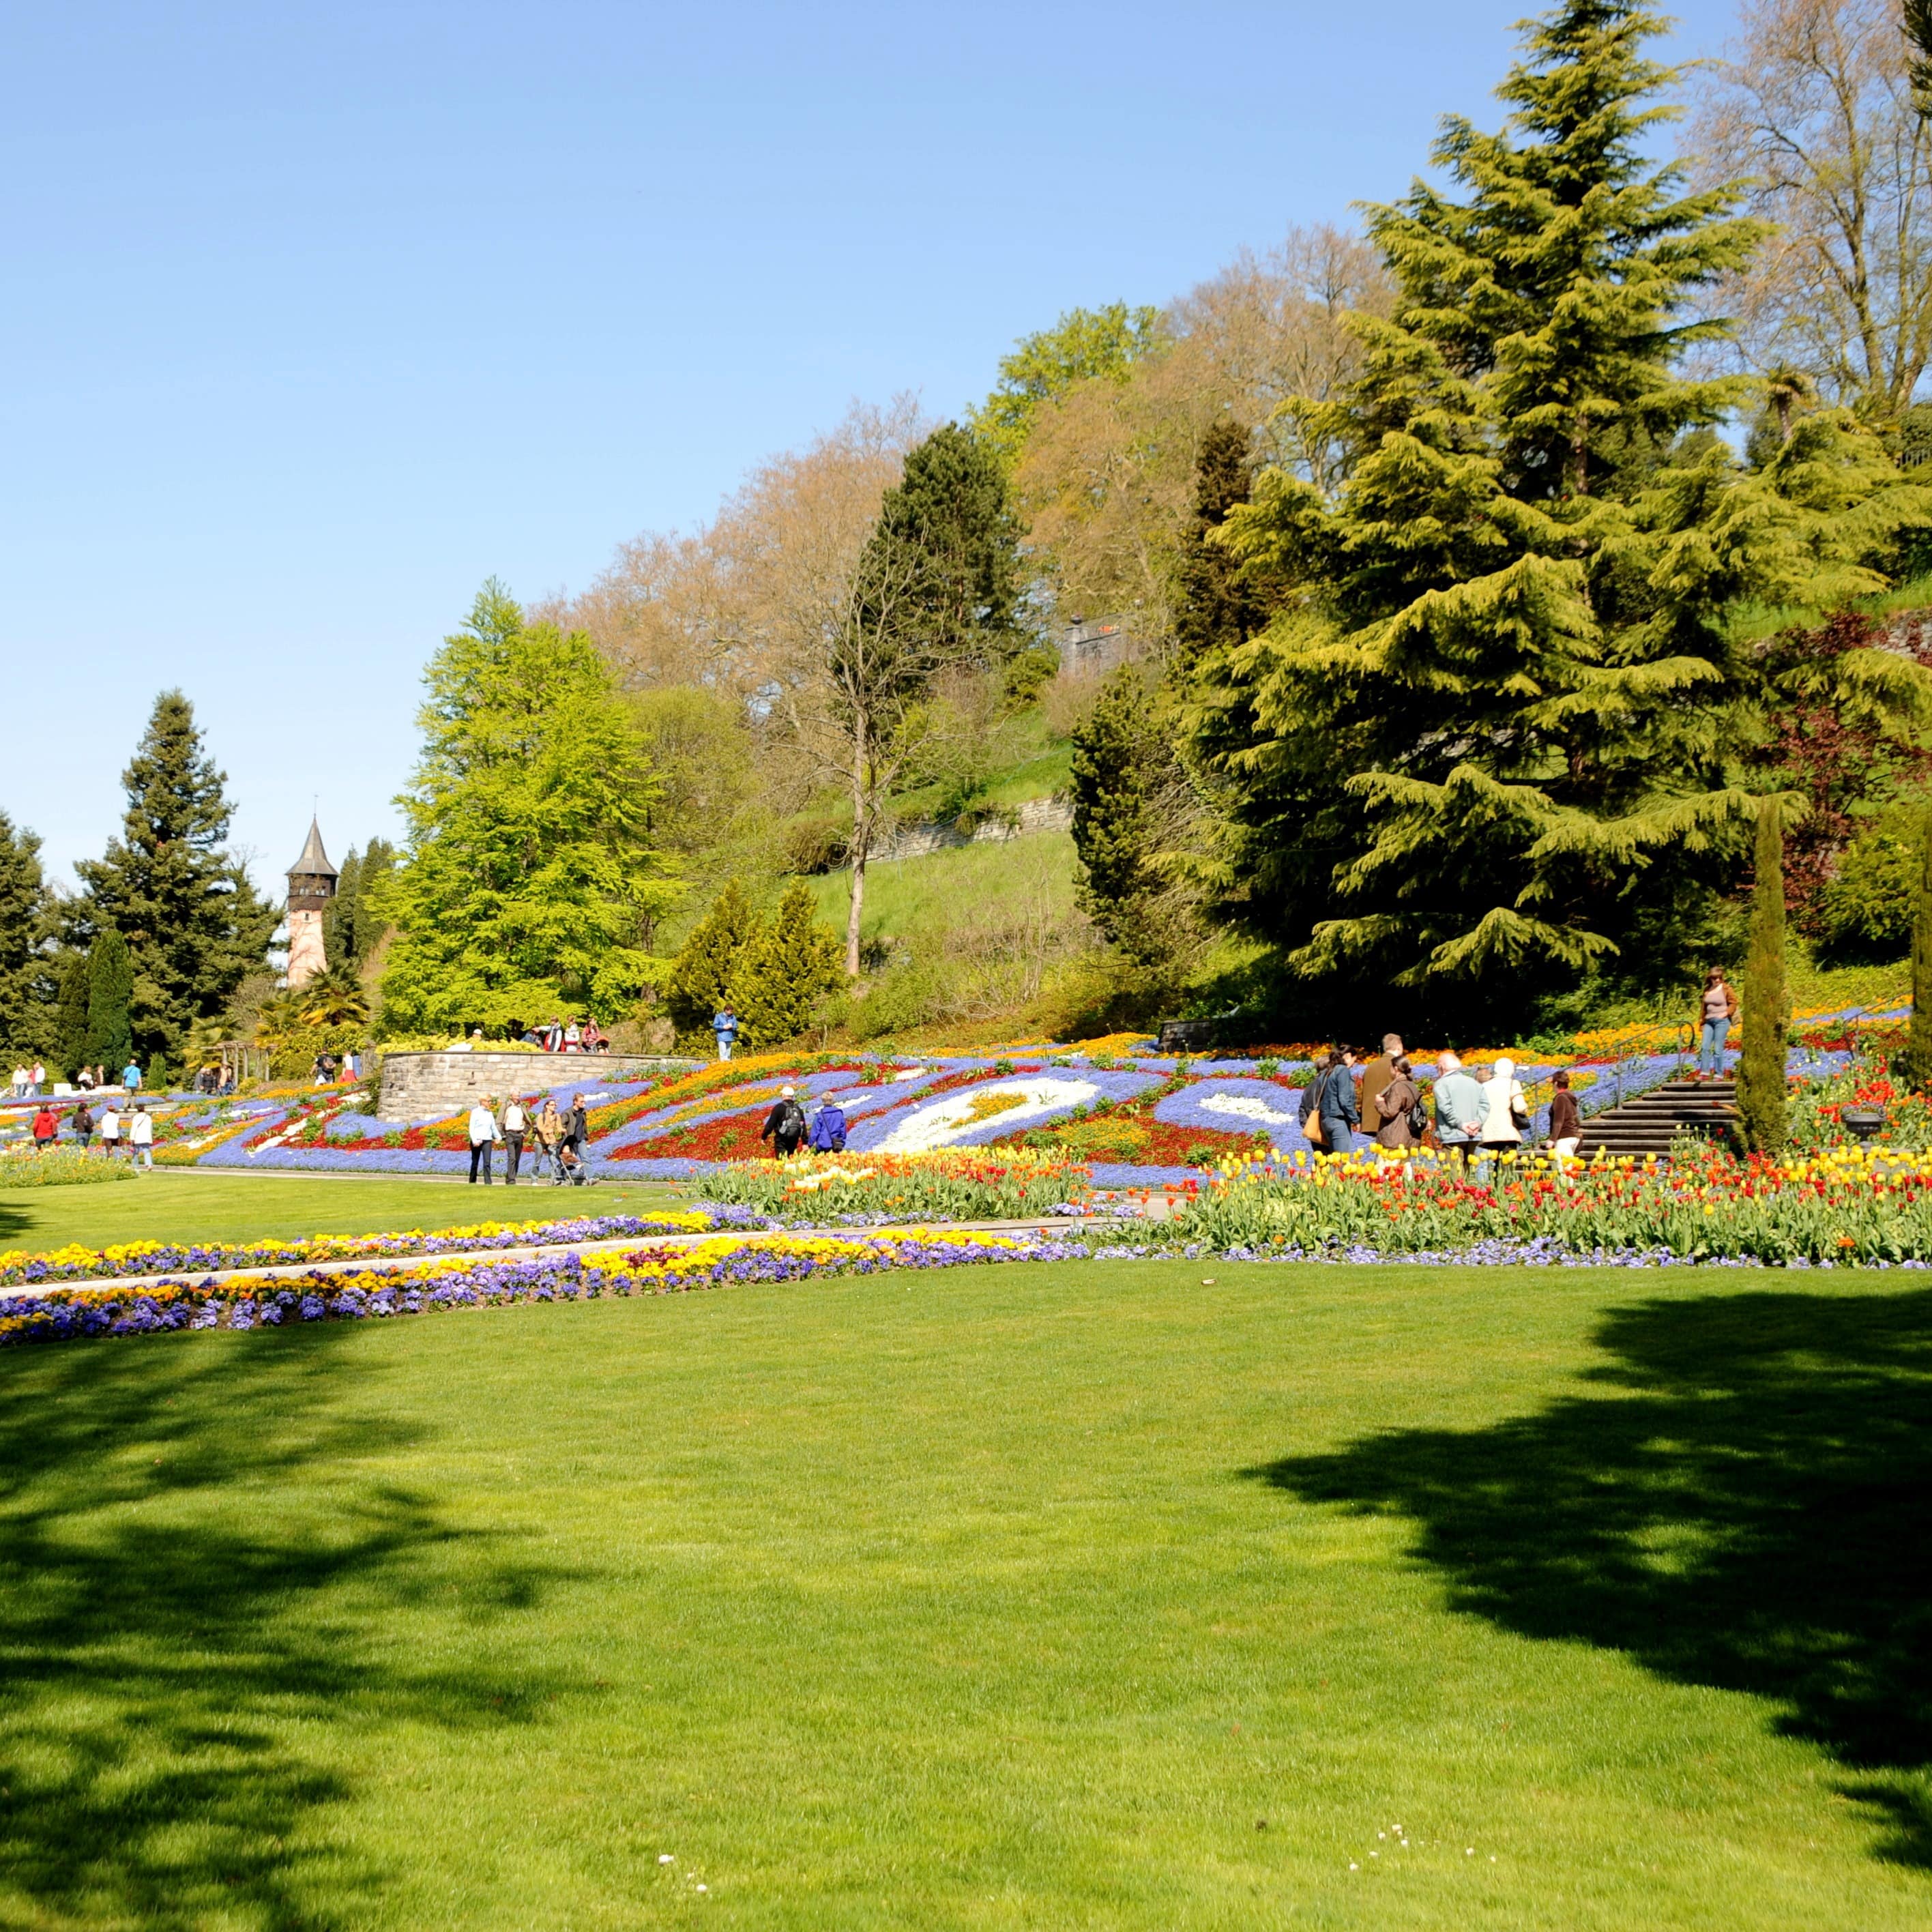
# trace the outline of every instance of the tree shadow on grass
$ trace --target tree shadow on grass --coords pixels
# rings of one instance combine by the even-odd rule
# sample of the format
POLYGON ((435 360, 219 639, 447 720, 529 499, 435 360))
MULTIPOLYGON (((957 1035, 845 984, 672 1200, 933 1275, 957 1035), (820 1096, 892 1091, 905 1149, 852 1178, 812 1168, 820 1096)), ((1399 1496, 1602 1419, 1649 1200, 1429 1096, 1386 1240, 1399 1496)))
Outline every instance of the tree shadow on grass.
MULTIPOLYGON (((353 1796, 342 1774, 305 1760, 288 1739, 305 1722, 365 1728, 409 1719, 441 1726, 510 1726, 534 1716, 550 1688, 542 1672, 410 1671, 380 1640, 384 1620, 423 1600, 440 1550, 479 1539, 442 1522, 430 1502, 406 1490, 333 1481, 338 1460, 412 1439, 406 1424, 350 1412, 343 1400, 346 1330, 324 1328, 243 1338, 181 1336, 50 1346, 0 1357, 0 1918, 20 1909, 70 1924, 323 1928, 359 1921, 388 1876, 331 1837, 328 1812, 353 1796)), ((462 1615, 486 1620, 535 1600, 554 1575, 502 1547, 464 1552, 462 1615)))
POLYGON ((1756 1293, 1646 1304, 1610 1312, 1594 1339, 1615 1360, 1586 1376, 1601 1389, 1478 1431, 1390 1431, 1331 1455, 1290 1458, 1248 1473, 1307 1499, 1412 1516, 1420 1526, 1417 1553, 1448 1576, 1452 1605, 1532 1637, 1580 1640, 1622 1651, 1672 1681, 1748 1692, 1774 1702, 1781 1732, 1815 1742, 1863 1778, 1844 1788, 1883 1816, 1890 1828, 1881 1854, 1903 1863, 1932 1863, 1932 1292, 1877 1294, 1756 1293))

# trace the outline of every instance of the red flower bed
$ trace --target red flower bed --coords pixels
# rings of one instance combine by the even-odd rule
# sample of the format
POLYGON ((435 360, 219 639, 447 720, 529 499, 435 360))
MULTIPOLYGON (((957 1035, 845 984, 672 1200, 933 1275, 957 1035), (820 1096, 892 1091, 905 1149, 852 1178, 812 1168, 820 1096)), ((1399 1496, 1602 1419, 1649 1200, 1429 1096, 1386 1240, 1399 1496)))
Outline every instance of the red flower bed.
POLYGON ((754 1158, 770 1151, 770 1143, 760 1142, 758 1132, 770 1110, 769 1102, 748 1110, 716 1118, 691 1127, 677 1130, 614 1151, 608 1157, 613 1162, 644 1159, 684 1158, 707 1161, 725 1161, 754 1158))

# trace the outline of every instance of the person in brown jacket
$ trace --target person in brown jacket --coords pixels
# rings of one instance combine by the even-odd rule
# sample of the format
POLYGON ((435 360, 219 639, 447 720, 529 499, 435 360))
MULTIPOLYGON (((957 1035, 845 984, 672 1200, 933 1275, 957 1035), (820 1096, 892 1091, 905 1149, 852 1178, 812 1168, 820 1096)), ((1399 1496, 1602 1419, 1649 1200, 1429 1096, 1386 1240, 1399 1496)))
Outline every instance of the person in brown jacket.
POLYGON ((1552 1077, 1553 1090, 1550 1112, 1548 1138, 1552 1154, 1560 1166, 1576 1156, 1581 1136, 1581 1117, 1577 1100, 1570 1089, 1570 1076, 1568 1071, 1558 1070, 1552 1077))
POLYGON ((1360 1108, 1362 1132, 1379 1140, 1384 1117, 1378 1112, 1376 1101, 1394 1076, 1394 1060, 1405 1052, 1401 1036, 1390 1033, 1383 1036, 1382 1054, 1368 1064, 1361 1077, 1360 1108))
POLYGON ((1394 1148, 1415 1147, 1421 1143, 1413 1128, 1410 1112, 1420 1102, 1420 1092, 1412 1077, 1410 1061, 1405 1054, 1397 1053, 1391 1062, 1392 1072, 1386 1086, 1371 1098, 1382 1121, 1376 1135, 1378 1145, 1394 1148))

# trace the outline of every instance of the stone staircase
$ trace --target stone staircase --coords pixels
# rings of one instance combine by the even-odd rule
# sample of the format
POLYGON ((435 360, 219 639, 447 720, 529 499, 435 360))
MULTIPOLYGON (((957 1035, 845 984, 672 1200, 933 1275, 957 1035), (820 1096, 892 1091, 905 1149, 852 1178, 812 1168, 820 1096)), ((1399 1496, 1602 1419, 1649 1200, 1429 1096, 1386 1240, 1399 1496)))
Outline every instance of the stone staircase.
POLYGON ((1667 1155, 1674 1137, 1686 1131, 1713 1138, 1723 1138, 1736 1113, 1736 1086, 1733 1078, 1671 1081, 1585 1120, 1578 1155, 1585 1160, 1599 1152, 1615 1155, 1667 1155))

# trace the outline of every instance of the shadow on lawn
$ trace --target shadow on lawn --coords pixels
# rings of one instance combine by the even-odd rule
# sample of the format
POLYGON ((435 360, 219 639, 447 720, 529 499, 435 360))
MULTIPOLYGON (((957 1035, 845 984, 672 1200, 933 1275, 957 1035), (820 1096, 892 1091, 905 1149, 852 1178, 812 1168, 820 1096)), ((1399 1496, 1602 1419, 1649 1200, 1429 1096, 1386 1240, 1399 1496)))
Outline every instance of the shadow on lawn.
MULTIPOLYGON (((356 1730, 411 1719, 445 1726, 514 1724, 534 1713, 549 1688, 539 1673, 417 1670, 379 1642, 385 1616, 432 1596, 471 1622, 533 1602, 551 1575, 504 1552, 466 1552, 460 1600, 433 1579, 440 1551, 473 1541, 411 1492, 333 1480, 340 1458, 408 1442, 408 1426, 349 1412, 343 1400, 350 1330, 326 1328, 244 1338, 163 1337, 24 1349, 0 1358, 0 1888, 62 1923, 320 1928, 361 1918, 386 1875, 328 1841, 327 1809, 352 1795, 340 1773, 306 1762, 286 1740, 291 1723, 328 1723, 338 1752, 356 1730)), ((359 1395, 370 1358, 354 1354, 359 1395)))
POLYGON ((1882 1294, 1756 1293, 1645 1304, 1611 1312, 1595 1339, 1616 1360, 1589 1374, 1604 1389, 1479 1431, 1414 1430, 1382 1433, 1337 1454, 1287 1460, 1249 1473, 1310 1500, 1403 1514, 1420 1522, 1419 1555, 1449 1576, 1453 1605, 1532 1637, 1576 1640, 1622 1650, 1671 1680, 1756 1694, 1780 1706, 1780 1730, 1816 1742, 1865 1778, 1846 1790, 1883 1815, 1891 1828, 1882 1855, 1916 1865, 1932 1864, 1932 1816, 1924 1774, 1932 1764, 1932 1292, 1882 1294))

